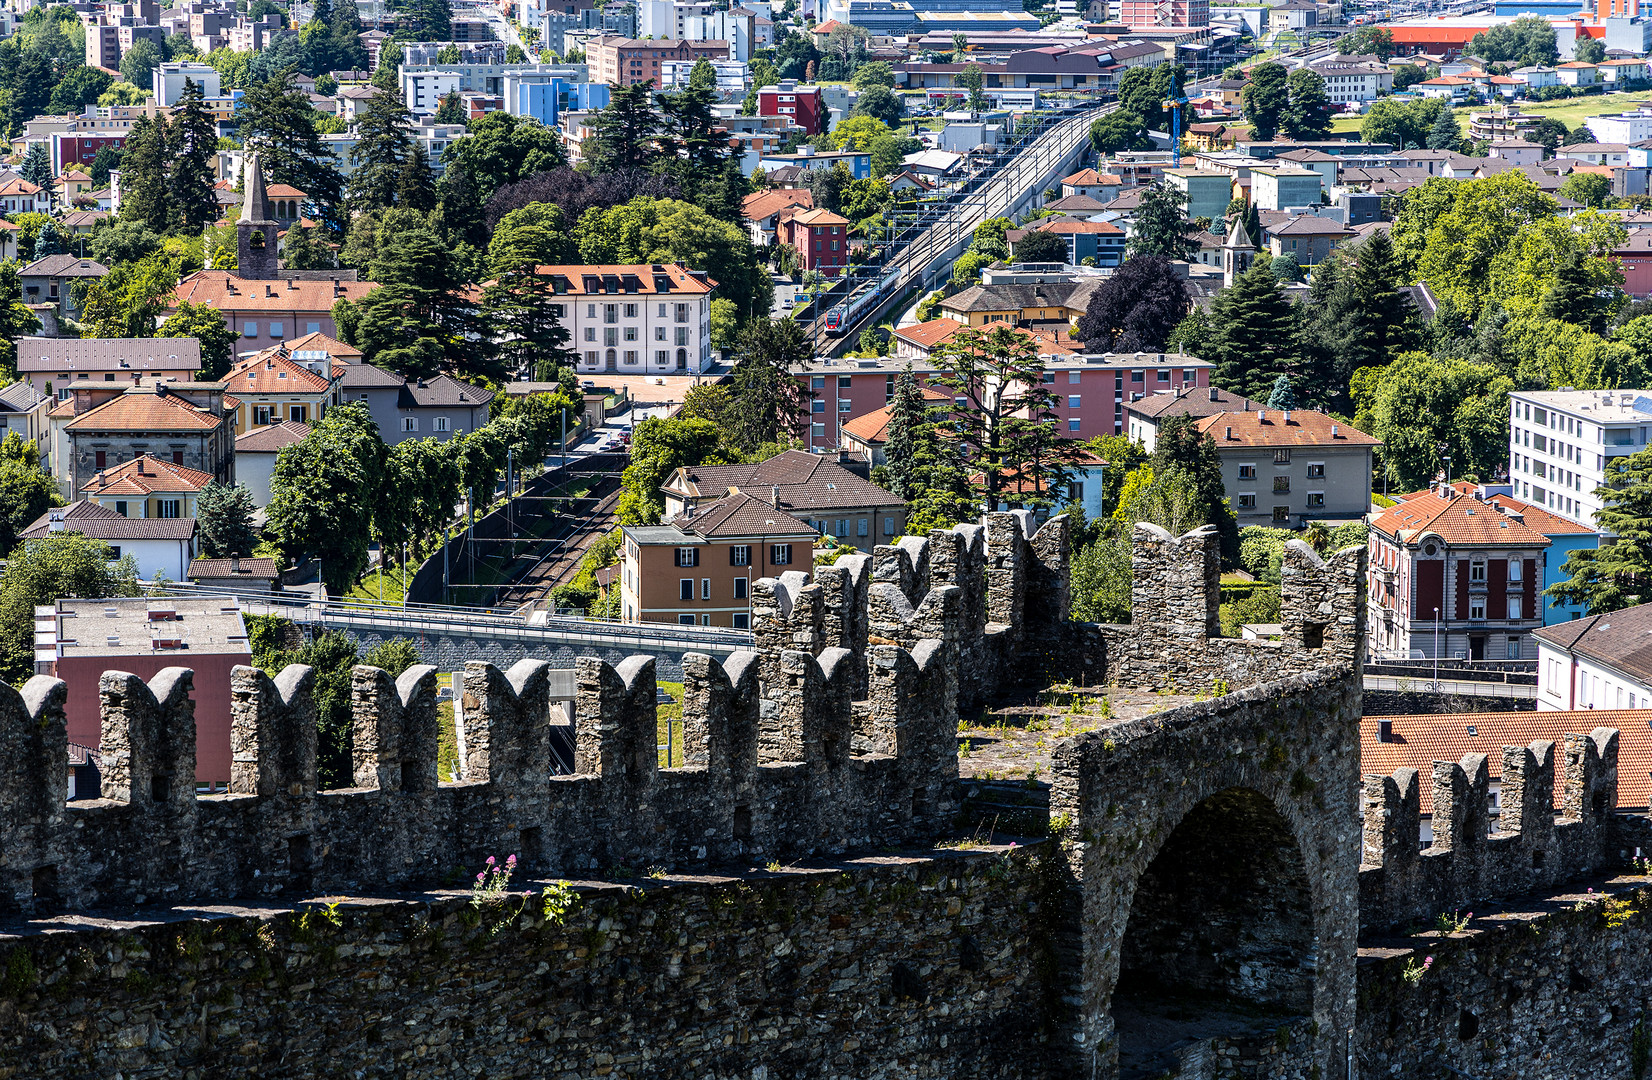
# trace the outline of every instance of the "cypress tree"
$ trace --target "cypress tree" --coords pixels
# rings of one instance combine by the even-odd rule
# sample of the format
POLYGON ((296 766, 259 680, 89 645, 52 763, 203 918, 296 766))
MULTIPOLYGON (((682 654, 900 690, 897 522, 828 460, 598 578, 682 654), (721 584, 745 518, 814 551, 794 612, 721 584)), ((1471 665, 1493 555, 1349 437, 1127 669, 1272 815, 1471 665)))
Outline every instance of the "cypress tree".
POLYGON ((924 399, 908 362, 896 381, 884 449, 889 490, 905 501, 916 495, 914 482, 918 431, 927 421, 924 399))
POLYGON ((1197 494, 1203 519, 1219 529, 1223 565, 1235 565, 1239 555, 1239 541, 1237 521, 1227 502, 1220 457, 1214 439, 1198 429, 1198 418, 1184 414, 1167 418, 1159 427, 1152 456, 1149 461, 1155 477, 1166 478, 1178 470, 1190 479, 1197 494))
POLYGON ((171 231, 175 211, 168 182, 168 154, 166 120, 143 116, 135 120, 127 135, 121 173, 122 202, 121 217, 139 222, 153 232, 163 235, 171 231))
POLYGON ((202 228, 218 219, 219 210, 214 189, 215 180, 212 163, 217 147, 216 123, 205 109, 203 89, 200 84, 186 78, 182 94, 174 107, 168 135, 168 142, 172 160, 169 185, 172 199, 183 230, 192 235, 198 234, 202 228))
POLYGON ((1267 261, 1260 261, 1215 299, 1212 309, 1220 355, 1217 372, 1222 387, 1255 399, 1264 399, 1280 374, 1288 374, 1299 365, 1299 318, 1267 261))

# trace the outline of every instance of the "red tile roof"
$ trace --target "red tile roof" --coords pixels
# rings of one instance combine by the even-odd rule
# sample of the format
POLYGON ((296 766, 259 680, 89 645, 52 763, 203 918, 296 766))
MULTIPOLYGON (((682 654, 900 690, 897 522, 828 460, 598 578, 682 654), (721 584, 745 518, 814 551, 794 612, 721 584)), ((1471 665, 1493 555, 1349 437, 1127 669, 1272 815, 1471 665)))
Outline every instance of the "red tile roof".
POLYGON ((1212 435, 1220 449, 1255 446, 1282 447, 1344 447, 1381 445, 1380 441, 1324 413, 1310 410, 1259 409, 1255 411, 1221 412, 1198 421, 1199 430, 1212 435))
MULTIPOLYGON (((1520 514, 1525 524, 1547 536, 1564 535, 1593 535, 1595 531, 1587 526, 1559 516, 1541 506, 1507 495, 1495 494, 1484 496, 1484 501, 1498 508, 1520 514)), ((1450 486, 1465 496, 1473 497, 1479 486, 1470 481, 1457 481, 1450 486)), ((1398 502, 1405 502, 1432 494, 1431 490, 1426 489, 1394 497, 1398 502)))
POLYGON ((814 529, 785 511, 742 491, 736 491, 720 499, 701 505, 692 516, 679 515, 667 523, 685 533, 708 538, 731 537, 813 536, 814 529))
POLYGON ((1437 534, 1450 545, 1548 546, 1549 538, 1529 525, 1511 518, 1494 506, 1468 496, 1445 497, 1438 494, 1423 494, 1409 498, 1386 510, 1371 522, 1371 528, 1406 543, 1425 533, 1437 534))
POLYGON ((362 300, 377 284, 372 282, 295 279, 253 280, 222 271, 201 270, 181 280, 174 294, 175 303, 205 303, 222 310, 283 312, 306 311, 329 313, 337 299, 362 300))
POLYGON ((252 428, 235 439, 236 453, 274 453, 305 438, 311 430, 309 425, 292 421, 281 421, 273 424, 252 428))
POLYGON ((121 464, 101 471, 80 490, 89 497, 100 497, 123 495, 140 497, 155 493, 198 492, 215 479, 211 474, 172 463, 163 459, 140 455, 121 464))
POLYGON ((813 207, 812 193, 807 189, 778 189, 752 193, 742 199, 742 210, 746 219, 753 221, 765 220, 776 213, 791 206, 813 207))
POLYGON ((227 386, 238 393, 257 393, 261 394, 282 393, 307 394, 325 393, 332 385, 329 379, 276 352, 268 352, 233 364, 225 380, 227 386))
POLYGON ((223 418, 171 394, 154 393, 152 388, 146 388, 125 393, 80 415, 65 426, 68 431, 190 431, 210 430, 225 422, 223 418))
MULTIPOLYGON (((892 406, 886 406, 854 418, 841 425, 841 431, 865 443, 881 445, 887 438, 887 429, 892 413, 892 406)), ((921 386, 921 392, 925 402, 950 402, 950 395, 941 391, 921 386)))
MULTIPOLYGON (((1562 759, 1565 734, 1586 734, 1601 726, 1619 730, 1619 808, 1646 808, 1652 788, 1652 710, 1581 710, 1522 712, 1404 715, 1385 718, 1367 717, 1362 721, 1360 768, 1363 774, 1388 774, 1405 765, 1418 770, 1421 812, 1432 812, 1432 762, 1439 761, 1457 762, 1468 753, 1486 754, 1490 779, 1500 780, 1503 746, 1525 746, 1539 740, 1555 742, 1557 762, 1562 759), (1391 741, 1379 741, 1379 718, 1391 722, 1391 741)), ((1562 806, 1563 778, 1557 778, 1554 791, 1556 808, 1562 806)))

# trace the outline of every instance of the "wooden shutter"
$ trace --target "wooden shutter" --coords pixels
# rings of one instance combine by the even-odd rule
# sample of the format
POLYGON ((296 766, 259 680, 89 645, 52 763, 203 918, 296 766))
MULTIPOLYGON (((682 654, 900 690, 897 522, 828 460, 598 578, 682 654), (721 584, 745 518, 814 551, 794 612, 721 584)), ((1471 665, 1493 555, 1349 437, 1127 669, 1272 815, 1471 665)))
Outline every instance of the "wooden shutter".
POLYGON ((1487 620, 1501 620, 1507 618, 1507 582, 1508 560, 1492 559, 1487 562, 1487 620))
POLYGON ((1537 560, 1527 558, 1524 562, 1524 618, 1529 620, 1537 618, 1537 560))
POLYGON ((1417 603, 1413 618, 1421 620, 1433 619, 1435 608, 1443 608, 1443 591, 1444 563, 1436 560, 1416 561, 1416 587, 1417 603))
POLYGON ((1457 561, 1455 594, 1456 604, 1456 618, 1460 620, 1467 620, 1469 616, 1469 584, 1470 564, 1469 560, 1461 559, 1457 561))

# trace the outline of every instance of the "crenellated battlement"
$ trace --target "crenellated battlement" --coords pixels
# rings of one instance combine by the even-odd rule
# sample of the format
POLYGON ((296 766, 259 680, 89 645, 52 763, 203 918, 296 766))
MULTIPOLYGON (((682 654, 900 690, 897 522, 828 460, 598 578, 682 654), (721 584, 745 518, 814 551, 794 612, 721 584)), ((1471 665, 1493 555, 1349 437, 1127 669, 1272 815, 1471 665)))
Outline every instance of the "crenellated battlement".
POLYGON ((1494 829, 1489 807, 1489 772, 1486 754, 1470 753, 1457 762, 1434 761, 1430 781, 1432 842, 1425 849, 1420 842, 1422 779, 1414 767, 1364 777, 1362 807, 1363 841, 1360 877, 1361 927, 1380 930, 1464 907, 1486 897, 1525 895, 1601 869, 1617 855, 1611 843, 1611 823, 1617 801, 1618 730, 1597 727, 1589 734, 1566 734, 1562 748, 1547 740, 1502 748, 1501 810, 1494 829), (1561 788, 1561 809, 1555 810, 1556 783, 1561 788))

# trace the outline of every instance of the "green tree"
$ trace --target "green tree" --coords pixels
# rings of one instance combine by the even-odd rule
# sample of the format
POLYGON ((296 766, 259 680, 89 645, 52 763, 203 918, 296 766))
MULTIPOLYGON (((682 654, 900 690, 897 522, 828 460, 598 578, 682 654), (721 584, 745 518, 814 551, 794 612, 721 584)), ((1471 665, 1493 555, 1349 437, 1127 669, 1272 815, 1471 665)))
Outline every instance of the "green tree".
POLYGON ((322 241, 318 234, 318 227, 294 223, 285 234, 281 249, 281 265, 286 270, 327 270, 336 268, 336 258, 331 246, 322 241))
POLYGON ((190 235, 197 235, 203 227, 218 220, 220 213, 216 198, 214 165, 217 153, 217 123, 206 109, 203 86, 186 77, 182 93, 172 109, 172 117, 166 133, 166 144, 170 159, 169 176, 170 202, 182 231, 190 235))
POLYGON ((1554 65, 1559 57, 1554 27, 1543 16, 1527 15, 1477 33, 1469 41, 1468 52, 1487 61, 1512 63, 1518 66, 1554 65))
POLYGON ((748 453, 800 428, 808 419, 810 393, 796 375, 813 361, 813 349, 801 326, 793 320, 759 318, 750 319, 740 332, 732 375, 732 392, 742 406, 730 433, 734 443, 748 453))
POLYGON ((364 209, 377 209, 404 204, 398 198, 404 185, 403 174, 414 152, 413 119, 399 93, 380 92, 369 99, 366 110, 358 115, 357 131, 358 139, 349 154, 354 169, 349 177, 347 193, 352 206, 364 209))
POLYGON ((1156 180, 1143 192, 1138 204, 1135 229, 1129 244, 1129 253, 1132 257, 1155 256, 1178 260, 1190 260, 1196 255, 1198 245, 1191 235, 1193 231, 1183 214, 1187 198, 1186 193, 1156 180))
POLYGON ((972 112, 979 113, 986 108, 986 100, 983 90, 983 70, 979 64, 968 63, 954 77, 954 85, 967 92, 969 106, 972 112))
POLYGON ((14 260, 0 262, 0 374, 13 375, 16 370, 16 343, 21 336, 37 332, 40 328, 39 321, 23 300, 19 275, 20 263, 14 260))
POLYGON ((114 78, 102 69, 80 65, 67 71, 52 92, 49 108, 53 114, 80 115, 88 105, 94 105, 114 82, 114 78))
POLYGON ((1097 154, 1105 156, 1127 151, 1146 149, 1151 146, 1145 123, 1140 115, 1125 108, 1119 108, 1096 119, 1090 127, 1090 142, 1097 154))
POLYGON ((1343 38, 1339 44, 1340 51, 1348 55, 1374 55, 1378 61, 1384 63, 1394 54, 1395 48, 1392 33, 1388 28, 1370 25, 1358 28, 1343 38))
POLYGON ((466 112, 461 98, 457 91, 452 91, 440 99, 438 109, 434 117, 434 122, 438 124, 463 124, 466 119, 466 112))
POLYGON ((1558 190, 1559 196, 1573 201, 1591 209, 1603 209, 1609 206, 1615 201, 1610 178, 1600 174, 1575 172, 1564 181, 1558 190))
POLYGON ((227 485, 214 481, 203 488, 197 500, 196 511, 202 556, 208 558, 227 558, 233 556, 250 556, 258 541, 252 521, 257 508, 248 489, 243 484, 227 485))
POLYGON ((1399 149, 1419 149, 1425 146, 1439 114, 1449 107, 1439 98, 1425 98, 1420 100, 1405 102, 1392 99, 1381 99, 1373 103, 1362 120, 1360 131, 1362 140, 1388 143, 1399 149))
POLYGON ((338 596, 349 590, 366 564, 374 501, 384 472, 385 447, 364 403, 348 402, 331 408, 304 439, 280 450, 271 476, 271 500, 266 509, 267 529, 290 561, 311 554, 320 560, 320 572, 329 591, 338 596))
POLYGON ((592 207, 583 214, 573 232, 581 262, 611 264, 676 262, 705 271, 718 285, 718 294, 734 301, 747 319, 772 308, 773 285, 746 230, 730 222, 716 219, 702 207, 680 200, 640 197, 614 207, 592 207))
POLYGON ((1218 295, 1211 308, 1211 321, 1215 330, 1217 381, 1225 388, 1253 399, 1265 399, 1280 374, 1292 374, 1298 366, 1298 316, 1268 263, 1262 260, 1218 295))
POLYGON ((1279 64, 1269 61, 1257 65, 1250 70, 1250 77, 1242 92, 1242 109, 1245 120, 1251 125, 1253 138, 1262 141, 1271 141, 1279 131, 1291 102, 1286 70, 1279 64))
POLYGON ((945 408, 933 409, 925 399, 908 362, 896 381, 884 451, 886 464, 876 469, 873 480, 909 503, 909 533, 934 527, 944 528, 972 517, 974 504, 966 475, 957 458, 956 443, 939 439, 936 425, 944 420, 945 408))
POLYGON ((50 508, 63 505, 63 499, 58 495, 55 480, 41 467, 39 450, 33 442, 14 431, 7 434, 0 444, 0 549, 9 552, 15 547, 18 535, 50 508))
POLYGON ((76 280, 72 290, 86 337, 154 337, 158 321, 170 305, 179 279, 176 262, 166 255, 154 255, 134 263, 119 264, 101 277, 76 280))
POLYGON ((653 80, 645 80, 628 86, 612 88, 609 104, 590 121, 592 134, 585 147, 587 170, 594 174, 625 171, 641 171, 647 168, 654 155, 655 136, 662 123, 662 116, 654 109, 653 80))
POLYGON ((1159 426, 1150 463, 1156 477, 1168 478, 1180 472, 1191 485, 1197 504, 1192 512, 1198 524, 1214 524, 1218 528, 1224 565, 1235 565, 1239 555, 1238 524, 1226 499, 1221 460, 1213 437, 1198 430, 1198 418, 1188 414, 1165 418, 1159 426))
POLYGON ((170 232, 177 214, 168 177, 169 157, 166 120, 140 116, 133 123, 126 137, 121 181, 122 189, 121 218, 139 223, 152 232, 162 234, 170 232))
POLYGON ((1591 614, 1603 614, 1652 601, 1652 449, 1607 459, 1604 482, 1596 491, 1602 502, 1595 521, 1603 536, 1597 549, 1576 549, 1569 553, 1561 569, 1569 578, 1548 588, 1545 594, 1556 605, 1582 605, 1591 614))
POLYGON ((137 570, 131 554, 116 561, 113 549, 103 541, 88 538, 77 532, 65 532, 26 542, 9 554, 0 583, 0 676, 19 687, 34 674, 33 608, 65 598, 97 599, 138 595, 137 570))
POLYGON ((969 250, 984 256, 990 260, 1005 259, 1010 255, 1006 235, 1009 229, 1015 227, 1012 219, 999 217, 985 220, 975 228, 969 250))
POLYGON ((1290 73, 1287 81, 1289 104, 1279 123, 1289 138, 1299 140, 1314 140, 1327 138, 1330 133, 1330 104, 1323 77, 1309 68, 1300 68, 1290 73))
POLYGON ((1495 296, 1493 268, 1525 229, 1557 215, 1557 204, 1521 171, 1511 170, 1488 178, 1461 180, 1434 178, 1404 194, 1390 233, 1399 261, 1413 279, 1426 280, 1436 296, 1448 297, 1467 318, 1476 318, 1487 301, 1495 296))
POLYGON ((121 55, 120 68, 123 80, 138 87, 150 87, 152 72, 164 61, 160 51, 149 39, 138 39, 121 55))
POLYGON ((735 345, 739 328, 739 314, 737 306, 732 300, 719 297, 711 300, 709 309, 712 345, 714 349, 724 349, 731 348, 735 345))
POLYGON ((622 476, 622 488, 617 510, 620 523, 626 525, 659 523, 665 505, 659 489, 679 467, 728 463, 732 460, 724 448, 722 428, 713 421, 701 419, 670 419, 651 417, 636 425, 633 431, 630 461, 622 476))
POLYGON ((88 245, 88 255, 105 266, 113 266, 142 259, 160 253, 163 239, 140 220, 123 216, 96 230, 88 245))
POLYGON ((1271 410, 1275 409, 1284 410, 1297 408, 1296 396, 1290 380, 1289 376, 1282 374, 1276 379, 1273 389, 1266 402, 1267 408, 1271 410))
POLYGON ((108 185, 110 171, 119 169, 124 155, 124 149, 105 144, 97 152, 92 163, 89 174, 94 184, 100 187, 108 185))
MULTIPOLYGON (((864 92, 875 88, 892 89, 896 83, 890 63, 882 61, 871 61, 861 65, 856 71, 852 81, 855 90, 864 92)), ((755 65, 753 71, 755 77, 756 71, 755 65)))
POLYGON ((318 113, 311 105, 306 91, 294 84, 295 70, 284 70, 269 80, 250 83, 243 94, 237 131, 246 150, 258 150, 267 184, 288 184, 308 194, 307 212, 327 222, 334 230, 341 233, 345 219, 340 208, 343 198, 343 184, 333 152, 322 140, 317 124, 318 113))
POLYGON ((379 668, 395 678, 399 676, 408 669, 422 662, 417 646, 410 639, 397 637, 382 641, 362 655, 361 664, 379 668))
POLYGON ((573 365, 577 355, 569 348, 570 334, 553 311, 554 283, 549 274, 540 272, 542 268, 567 262, 574 246, 563 224, 562 211, 547 203, 533 203, 507 214, 499 223, 489 248, 489 267, 494 279, 483 290, 483 324, 491 328, 506 371, 535 370, 540 364, 573 365))
POLYGON ((1067 263, 1070 255, 1067 241, 1059 234, 1034 227, 1028 231, 1024 231, 1020 239, 1015 242, 1013 256, 1015 263, 1067 263))
POLYGON ((1513 385, 1509 378, 1488 365, 1453 359, 1435 359, 1420 353, 1404 353, 1374 379, 1367 402, 1355 401, 1372 415, 1372 435, 1384 442, 1382 457, 1391 477, 1402 491, 1425 485, 1439 469, 1438 445, 1444 443, 1452 454, 1454 477, 1485 479, 1491 477, 1507 458, 1509 418, 1506 402, 1513 385))
POLYGON ((1456 150, 1461 140, 1460 127, 1451 108, 1443 107, 1429 130, 1427 145, 1429 149, 1440 150, 1456 150))
POLYGON ((874 86, 860 91, 854 107, 854 114, 875 119, 892 126, 899 123, 904 113, 904 103, 889 88, 881 86, 874 86))
POLYGON ((1606 46, 1602 40, 1589 36, 1579 36, 1576 40, 1573 50, 1573 59, 1578 62, 1596 64, 1604 62, 1607 57, 1606 46))
POLYGON ((194 339, 200 344, 202 366, 199 377, 212 381, 224 378, 234 358, 234 346, 238 338, 227 324, 223 313, 210 305, 184 302, 166 319, 155 333, 157 337, 185 337, 194 339))

